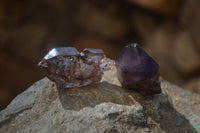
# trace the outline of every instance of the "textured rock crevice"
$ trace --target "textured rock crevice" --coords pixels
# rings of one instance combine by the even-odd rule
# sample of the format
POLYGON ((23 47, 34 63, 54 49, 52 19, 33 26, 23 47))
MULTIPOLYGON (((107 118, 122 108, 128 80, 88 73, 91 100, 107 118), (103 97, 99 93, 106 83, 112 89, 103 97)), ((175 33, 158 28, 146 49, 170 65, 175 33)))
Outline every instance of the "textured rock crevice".
POLYGON ((115 68, 114 70, 106 72, 103 78, 103 81, 86 87, 66 89, 57 89, 55 84, 46 78, 43 79, 35 83, 34 85, 14 99, 8 107, 0 112, 0 132, 8 133, 21 132, 38 132, 51 133, 58 132, 65 133, 71 132, 94 133, 98 132, 102 133, 119 132, 152 132, 156 133, 165 132, 173 132, 177 133, 200 132, 198 125, 200 125, 200 96, 181 89, 165 81, 161 81, 162 94, 156 95, 149 97, 144 97, 134 91, 128 90, 119 86, 119 82, 116 77, 115 68))

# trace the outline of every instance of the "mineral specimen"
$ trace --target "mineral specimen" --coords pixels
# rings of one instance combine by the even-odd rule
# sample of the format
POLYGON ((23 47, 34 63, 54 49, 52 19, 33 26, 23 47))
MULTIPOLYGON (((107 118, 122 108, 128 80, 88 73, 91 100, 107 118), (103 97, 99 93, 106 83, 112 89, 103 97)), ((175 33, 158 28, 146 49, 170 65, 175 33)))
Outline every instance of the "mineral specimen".
POLYGON ((100 49, 92 49, 88 48, 83 50, 83 52, 79 53, 77 49, 73 47, 58 47, 53 49, 39 62, 38 66, 45 70, 47 77, 51 80, 55 82, 58 88, 67 88, 84 86, 100 81, 102 77, 104 70, 108 70, 112 68, 115 64, 113 60, 110 59, 105 57, 104 52, 100 49))
POLYGON ((159 69, 159 65, 141 48, 138 44, 131 44, 129 45, 128 45, 120 52, 116 58, 116 65, 118 78, 121 83, 124 87, 133 89, 139 92, 143 95, 151 95, 161 93, 160 83, 158 79, 159 75, 158 73, 159 69))

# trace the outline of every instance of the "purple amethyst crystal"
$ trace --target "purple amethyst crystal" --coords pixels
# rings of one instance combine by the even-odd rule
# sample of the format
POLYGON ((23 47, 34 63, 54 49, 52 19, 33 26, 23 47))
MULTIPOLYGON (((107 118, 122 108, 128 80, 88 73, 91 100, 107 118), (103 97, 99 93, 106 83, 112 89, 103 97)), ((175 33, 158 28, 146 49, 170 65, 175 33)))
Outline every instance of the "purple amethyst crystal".
POLYGON ((129 45, 128 45, 120 52, 116 58, 116 65, 118 78, 121 83, 124 87, 133 89, 139 92, 144 95, 149 95, 161 93, 160 83, 158 79, 159 75, 158 73, 159 71, 159 66, 143 49, 137 44, 131 44, 129 45))
POLYGON ((82 51, 84 52, 79 53, 77 49, 73 47, 59 47, 51 50, 42 60, 38 65, 43 69, 45 70, 47 77, 51 80, 55 82, 58 88, 67 88, 84 86, 100 81, 102 77, 104 70, 108 70, 108 67, 110 70, 113 65, 114 67, 114 61, 110 60, 110 59, 105 57, 104 52, 100 49, 86 49, 82 51))

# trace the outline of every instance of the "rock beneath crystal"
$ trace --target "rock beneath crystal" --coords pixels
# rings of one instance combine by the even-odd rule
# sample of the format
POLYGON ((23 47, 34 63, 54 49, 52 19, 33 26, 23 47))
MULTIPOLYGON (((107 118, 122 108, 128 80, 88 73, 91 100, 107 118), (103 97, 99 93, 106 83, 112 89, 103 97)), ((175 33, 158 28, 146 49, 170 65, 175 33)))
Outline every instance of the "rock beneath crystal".
POLYGON ((158 79, 159 75, 158 76, 159 66, 141 47, 137 44, 129 44, 131 45, 127 45, 119 54, 116 58, 116 62, 117 72, 118 78, 122 85, 127 88, 131 88, 139 92, 144 95, 150 95, 160 93, 161 91, 160 87, 160 83, 158 79))
POLYGON ((195 133, 200 132, 200 129, 198 125, 200 125, 200 95, 187 91, 163 80, 161 82, 161 86, 164 93, 151 97, 143 97, 139 94, 122 87, 118 87, 118 80, 116 74, 115 68, 105 72, 103 77, 104 81, 92 85, 79 88, 57 89, 54 83, 45 78, 35 83, 29 88, 14 99, 5 109, 0 112, 0 133, 195 133))
POLYGON ((84 86, 100 81, 102 77, 104 70, 110 70, 114 65, 114 61, 110 59, 105 57, 104 52, 100 49, 92 49, 88 48, 83 50, 83 52, 79 53, 77 49, 73 47, 59 47, 51 50, 42 60, 38 65, 43 69, 45 70, 47 77, 51 80, 55 82, 58 88, 67 88, 84 86))

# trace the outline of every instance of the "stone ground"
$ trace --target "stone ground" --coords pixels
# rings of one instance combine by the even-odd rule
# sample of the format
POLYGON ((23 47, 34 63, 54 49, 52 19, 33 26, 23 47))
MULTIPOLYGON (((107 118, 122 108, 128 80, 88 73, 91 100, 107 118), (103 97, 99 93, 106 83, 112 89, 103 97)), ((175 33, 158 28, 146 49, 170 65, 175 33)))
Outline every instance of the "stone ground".
POLYGON ((115 68, 105 74, 101 82, 88 86, 79 88, 65 89, 57 90, 55 84, 46 78, 43 79, 35 83, 29 88, 14 99, 5 109, 0 112, 0 133, 34 133, 38 132, 47 133, 53 133, 57 132, 64 133, 123 133, 125 132, 130 133, 152 133, 195 133, 200 132, 200 95, 182 89, 162 79, 161 80, 162 94, 146 97, 142 96, 134 91, 128 90, 120 86, 115 74, 115 68))
POLYGON ((80 52, 85 48, 102 48, 107 56, 114 59, 124 46, 134 42, 139 43, 160 65, 160 75, 167 80, 193 92, 200 93, 200 87, 199 83, 200 73, 200 40, 199 36, 200 32, 200 1, 198 0, 108 0, 48 0, 44 1, 38 0, 22 0, 18 1, 14 0, 0 0, 0 72, 2 76, 0 78, 0 110, 6 107, 13 98, 27 88, 34 82, 42 78, 43 76, 37 64, 46 53, 53 47, 66 46, 75 46, 80 52))

